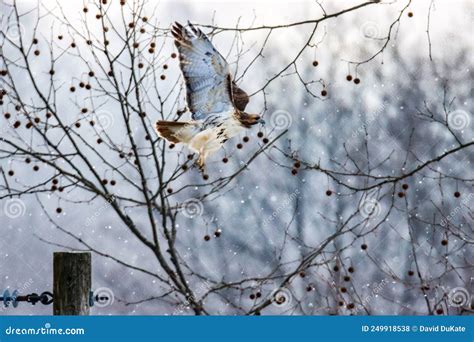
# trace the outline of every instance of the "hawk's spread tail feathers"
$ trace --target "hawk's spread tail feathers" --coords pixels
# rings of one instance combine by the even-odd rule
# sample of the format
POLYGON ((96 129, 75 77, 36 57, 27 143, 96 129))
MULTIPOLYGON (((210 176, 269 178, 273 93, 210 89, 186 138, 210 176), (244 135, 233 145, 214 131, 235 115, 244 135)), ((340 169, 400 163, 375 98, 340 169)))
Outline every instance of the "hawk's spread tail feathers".
POLYGON ((195 134, 199 133, 199 129, 197 125, 191 122, 160 121, 162 120, 156 122, 155 128, 159 136, 173 143, 188 143, 195 135, 195 134))

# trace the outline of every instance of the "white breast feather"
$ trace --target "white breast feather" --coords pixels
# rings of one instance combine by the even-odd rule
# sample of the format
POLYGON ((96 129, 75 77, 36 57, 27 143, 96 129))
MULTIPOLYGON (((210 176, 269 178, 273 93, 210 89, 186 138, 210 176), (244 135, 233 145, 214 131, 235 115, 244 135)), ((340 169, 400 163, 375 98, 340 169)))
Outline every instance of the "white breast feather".
POLYGON ((225 130, 225 139, 229 139, 237 135, 241 132, 243 128, 237 120, 236 121, 233 117, 229 117, 225 119, 220 127, 216 125, 201 132, 194 136, 189 143, 189 147, 193 150, 198 153, 204 154, 206 157, 214 153, 221 148, 222 144, 223 137, 219 137, 220 130, 225 130))

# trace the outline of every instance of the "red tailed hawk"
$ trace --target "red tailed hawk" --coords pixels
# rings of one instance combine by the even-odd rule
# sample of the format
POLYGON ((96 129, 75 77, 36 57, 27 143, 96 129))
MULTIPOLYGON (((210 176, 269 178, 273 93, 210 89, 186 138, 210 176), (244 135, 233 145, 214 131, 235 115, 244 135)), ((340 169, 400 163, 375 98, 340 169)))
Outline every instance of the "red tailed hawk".
POLYGON ((247 93, 238 87, 233 80, 229 66, 223 56, 218 52, 205 34, 199 29, 188 22, 189 30, 176 22, 172 27, 171 32, 175 40, 175 44, 179 52, 180 67, 183 74, 186 86, 186 98, 187 106, 192 114, 192 120, 187 122, 165 121, 157 121, 156 126, 157 133, 165 139, 173 143, 183 143, 200 155, 196 165, 204 172, 206 158, 217 151, 227 140, 239 134, 242 130, 258 123, 265 123, 259 115, 243 112, 249 100, 247 93))

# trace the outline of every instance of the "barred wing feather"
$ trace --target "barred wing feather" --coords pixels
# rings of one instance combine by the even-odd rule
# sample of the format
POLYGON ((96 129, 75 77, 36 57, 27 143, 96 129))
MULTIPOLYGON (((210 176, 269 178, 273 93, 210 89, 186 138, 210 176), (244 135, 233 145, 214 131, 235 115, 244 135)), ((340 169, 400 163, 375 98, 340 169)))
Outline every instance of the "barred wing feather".
POLYGON ((186 96, 188 108, 193 114, 193 120, 203 120, 207 115, 215 113, 229 113, 235 108, 243 110, 248 102, 248 95, 242 90, 236 86, 232 79, 228 65, 223 56, 218 52, 205 34, 199 29, 189 23, 190 30, 177 23, 172 26, 172 31, 180 56, 180 65, 186 84, 186 96), (235 94, 235 104, 231 94, 235 94))

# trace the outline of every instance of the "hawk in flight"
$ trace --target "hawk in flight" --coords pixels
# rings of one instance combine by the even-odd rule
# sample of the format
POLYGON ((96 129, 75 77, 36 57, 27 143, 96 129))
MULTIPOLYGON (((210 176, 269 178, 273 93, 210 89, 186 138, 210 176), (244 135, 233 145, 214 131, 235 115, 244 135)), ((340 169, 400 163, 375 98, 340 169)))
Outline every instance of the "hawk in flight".
POLYGON ((175 40, 175 44, 179 52, 180 67, 184 77, 186 88, 186 98, 187 106, 192 115, 192 120, 187 122, 167 121, 156 121, 156 130, 161 137, 173 143, 184 143, 192 150, 199 154, 197 164, 200 170, 204 171, 206 158, 217 151, 229 139, 237 135, 244 129, 249 128, 253 125, 264 122, 259 115, 244 112, 245 108, 249 101, 249 97, 246 92, 239 88, 233 80, 228 63, 220 53, 216 50, 211 42, 203 32, 188 22, 189 30, 176 22, 172 27, 171 32, 175 40))

